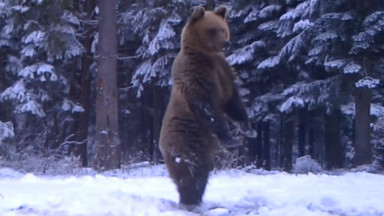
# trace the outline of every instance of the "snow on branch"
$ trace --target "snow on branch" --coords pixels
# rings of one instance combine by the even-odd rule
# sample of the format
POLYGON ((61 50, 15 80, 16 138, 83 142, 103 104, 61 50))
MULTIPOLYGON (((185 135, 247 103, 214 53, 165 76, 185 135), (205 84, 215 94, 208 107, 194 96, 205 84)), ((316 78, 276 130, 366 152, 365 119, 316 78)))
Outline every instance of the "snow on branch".
POLYGON ((324 64, 323 64, 325 68, 325 70, 329 72, 329 71, 338 70, 342 70, 347 63, 348 60, 346 59, 335 59, 335 60, 324 62, 324 64))
POLYGON ((232 54, 227 57, 227 59, 230 63, 232 65, 238 64, 242 64, 250 61, 255 58, 255 54, 258 48, 259 49, 265 48, 265 43, 262 41, 256 41, 252 43, 243 47, 243 48, 237 50, 232 54))
POLYGON ((171 38, 175 36, 176 34, 173 29, 170 25, 169 23, 169 19, 166 19, 161 22, 159 30, 157 34, 157 38, 160 40, 170 39, 171 38))
POLYGON ((28 66, 22 69, 19 73, 19 75, 26 78, 33 79, 34 77, 34 72, 36 72, 38 67, 36 64, 34 65, 28 66))
POLYGON ((61 109, 65 111, 69 111, 73 113, 80 112, 84 112, 84 108, 80 105, 77 104, 70 100, 66 99, 65 98, 62 102, 61 109))
POLYGON ((33 93, 26 89, 24 81, 22 79, 18 81, 13 85, 5 90, 0 96, 0 101, 8 100, 12 101, 16 101, 19 103, 16 107, 15 112, 18 113, 23 113, 28 112, 34 115, 41 116, 39 117, 44 117, 45 113, 42 106, 38 101, 47 101, 50 99, 46 92, 42 91, 41 90, 36 93, 33 93))
POLYGON ((353 54, 358 54, 362 51, 365 51, 369 49, 372 51, 376 52, 380 52, 381 49, 374 48, 379 43, 375 43, 376 38, 381 38, 382 36, 381 35, 384 31, 384 11, 377 11, 368 16, 363 22, 363 25, 364 31, 361 32, 353 36, 353 46, 351 49, 350 53, 353 54))
POLYGON ((309 6, 309 2, 307 1, 301 3, 294 9, 290 10, 284 14, 280 17, 280 21, 287 20, 293 20, 300 17, 304 12, 305 9, 309 6))
POLYGON ((326 47, 326 46, 319 45, 315 45, 314 48, 310 49, 308 52, 308 56, 312 57, 320 55, 321 53, 325 51, 326 47))
POLYGON ((294 20, 298 18, 309 18, 315 11, 318 8, 319 0, 307 0, 297 5, 295 9, 290 10, 284 14, 280 17, 280 21, 287 20, 294 20))
POLYGON ((153 77, 156 75, 152 73, 152 64, 150 59, 141 64, 135 72, 133 77, 132 80, 132 84, 135 86, 140 84, 140 77, 144 77, 142 82, 144 83, 148 82, 151 78, 151 76, 153 77))
POLYGON ((27 97, 25 86, 25 84, 23 80, 19 80, 0 94, 0 101, 9 100, 15 100, 21 102, 25 101, 27 100, 26 96, 27 97))
POLYGON ((323 42, 330 41, 333 39, 337 38, 339 36, 334 32, 325 32, 323 33, 322 33, 315 37, 312 41, 312 43, 316 44, 317 43, 323 42))
POLYGON ((24 47, 21 51, 21 54, 26 57, 32 57, 36 55, 37 53, 33 45, 29 44, 28 45, 24 47))
POLYGON ((298 82, 287 88, 282 92, 282 95, 289 96, 287 95, 292 95, 301 93, 304 91, 302 90, 307 90, 308 88, 308 87, 307 83, 303 82, 298 82))
POLYGON ((260 11, 255 9, 253 10, 252 10, 244 20, 244 23, 247 23, 255 21, 259 18, 260 11))
POLYGON ((343 69, 344 74, 353 74, 360 73, 362 70, 362 66, 352 61, 353 62, 349 62, 343 69))
POLYGON ((367 76, 359 80, 355 83, 355 87, 358 88, 362 88, 366 87, 370 89, 377 88, 380 83, 380 80, 378 79, 373 78, 369 76, 367 76))
POLYGON ((46 114, 45 113, 43 109, 42 105, 35 100, 33 99, 29 99, 31 100, 28 100, 24 103, 17 105, 16 108, 15 112, 18 113, 26 113, 28 112, 34 115, 36 115, 40 117, 45 117, 46 114))
POLYGON ((280 57, 287 58, 289 57, 289 61, 293 60, 295 57, 305 45, 303 35, 303 33, 300 33, 300 34, 291 39, 281 50, 279 54, 280 57))
POLYGON ((68 22, 75 25, 80 25, 80 21, 79 20, 74 14, 67 10, 64 10, 64 12, 62 16, 61 17, 62 20, 66 22, 68 22))
MULTIPOLYGON (((133 86, 138 88, 138 91, 141 91, 143 89, 142 84, 145 83, 150 83, 153 79, 155 77, 161 78, 166 77, 169 75, 168 71, 170 71, 168 67, 171 65, 172 61, 176 56, 176 52, 171 52, 154 59, 155 58, 149 59, 148 59, 138 66, 135 72, 131 82, 133 86), (151 62, 154 61, 154 63, 151 62)), ((157 84, 164 85, 168 85, 169 80, 163 81, 160 79, 157 84)))
POLYGON ((257 67, 257 69, 268 69, 273 68, 278 65, 279 65, 279 64, 281 60, 280 56, 274 56, 270 57, 261 62, 257 67))
POLYGON ((152 65, 152 69, 153 73, 158 73, 163 71, 167 69, 165 68, 172 63, 172 60, 174 60, 176 56, 177 55, 173 52, 170 52, 163 56, 161 56, 155 60, 155 61, 152 65))
POLYGON ((373 13, 366 17, 364 21, 363 20, 363 25, 365 28, 367 30, 372 28, 372 30, 375 29, 379 31, 384 31, 384 11, 377 11, 373 13))
POLYGON ((303 20, 301 20, 294 24, 293 29, 293 33, 296 33, 306 29, 314 25, 313 24, 312 22, 311 22, 307 19, 303 20))
POLYGON ((323 105, 327 103, 331 98, 335 97, 339 94, 340 80, 340 76, 334 76, 324 80, 318 80, 306 83, 307 82, 298 82, 287 88, 280 94, 287 97, 290 96, 294 96, 299 98, 307 105, 310 110, 323 105))
POLYGON ((40 42, 43 41, 44 37, 45 37, 45 33, 41 31, 37 30, 32 32, 26 36, 22 38, 22 42, 25 44, 32 43, 36 45, 39 45, 40 42))
POLYGON ((331 13, 327 13, 321 16, 321 19, 325 19, 329 21, 333 20, 337 21, 342 20, 348 20, 348 17, 351 15, 347 13, 341 13, 333 12, 331 13))
POLYGON ((12 10, 17 12, 24 13, 30 10, 30 7, 26 6, 18 5, 14 5, 16 6, 12 6, 11 9, 12 10))
POLYGON ((260 11, 259 16, 261 18, 268 18, 272 16, 274 15, 272 14, 279 12, 281 10, 282 6, 273 4, 271 5, 269 5, 265 7, 260 11))
POLYGON ((279 27, 279 21, 277 20, 274 20, 270 21, 263 23, 258 26, 258 29, 261 31, 276 31, 279 27))
POLYGON ((282 113, 288 113, 294 110, 294 108, 301 108, 305 106, 304 100, 301 98, 295 96, 291 96, 278 107, 278 110, 282 113))
POLYGON ((370 110, 370 115, 378 117, 384 117, 384 107, 378 104, 371 103, 370 110))
POLYGON ((53 66, 49 64, 42 63, 38 63, 26 67, 22 69, 19 73, 19 76, 29 79, 40 79, 40 81, 44 82, 48 80, 52 81, 56 81, 59 79, 58 78, 54 71, 54 66, 53 66))
POLYGON ((161 22, 159 29, 156 35, 150 42, 148 46, 148 48, 145 55, 152 56, 158 53, 158 52, 161 48, 168 49, 169 49, 174 47, 174 43, 170 40, 168 39, 172 39, 176 34, 169 22, 171 20, 167 19, 161 22))
POLYGON ((275 94, 270 92, 255 98, 252 103, 252 104, 248 109, 248 116, 251 118, 258 118, 261 116, 263 116, 263 118, 267 117, 265 115, 266 113, 270 113, 270 109, 268 105, 272 103, 274 104, 279 102, 280 101, 284 98, 284 96, 280 94, 275 94))

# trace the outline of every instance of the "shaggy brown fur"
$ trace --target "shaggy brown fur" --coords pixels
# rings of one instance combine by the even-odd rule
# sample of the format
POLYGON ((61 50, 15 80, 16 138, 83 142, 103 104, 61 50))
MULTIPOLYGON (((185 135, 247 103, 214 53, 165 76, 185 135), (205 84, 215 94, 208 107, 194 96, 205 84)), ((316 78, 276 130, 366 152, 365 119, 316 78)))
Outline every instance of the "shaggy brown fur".
POLYGON ((227 11, 225 7, 221 6, 214 11, 205 11, 203 7, 196 7, 192 13, 182 33, 182 47, 173 64, 172 71, 173 84, 169 103, 163 121, 160 137, 160 149, 171 177, 177 186, 181 204, 197 204, 201 203, 210 171, 213 169, 213 160, 214 154, 219 144, 219 140, 225 140, 230 136, 225 123, 227 118, 240 122, 247 122, 248 118, 237 89, 234 83, 235 75, 231 67, 225 59, 223 51, 229 40, 229 29, 225 17, 227 11))

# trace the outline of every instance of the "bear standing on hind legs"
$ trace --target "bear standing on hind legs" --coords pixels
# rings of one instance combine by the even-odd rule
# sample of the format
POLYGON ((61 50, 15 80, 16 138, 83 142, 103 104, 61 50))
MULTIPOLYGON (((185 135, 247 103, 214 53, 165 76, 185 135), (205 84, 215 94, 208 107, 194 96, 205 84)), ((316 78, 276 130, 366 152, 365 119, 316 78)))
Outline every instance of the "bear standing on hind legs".
POLYGON ((235 75, 232 68, 226 60, 223 52, 229 43, 229 29, 225 18, 227 11, 226 7, 220 6, 214 11, 207 11, 199 5, 194 10, 182 32, 181 41, 181 49, 172 66, 172 76, 173 84, 170 99, 163 120, 160 136, 160 142, 159 146, 170 176, 176 185, 180 196, 180 203, 190 205, 200 204, 205 190, 209 174, 213 167, 214 154, 220 142, 232 139, 226 125, 226 120, 232 120, 242 123, 248 123, 248 117, 244 105, 234 84, 235 75))

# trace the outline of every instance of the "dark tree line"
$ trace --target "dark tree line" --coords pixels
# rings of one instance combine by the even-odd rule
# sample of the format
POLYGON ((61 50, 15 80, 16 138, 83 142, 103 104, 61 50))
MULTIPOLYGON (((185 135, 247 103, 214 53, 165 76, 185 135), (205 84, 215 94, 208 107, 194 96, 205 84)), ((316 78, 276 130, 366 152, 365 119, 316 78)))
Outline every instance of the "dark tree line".
POLYGON ((193 7, 200 4, 212 9, 220 4, 226 4, 230 9, 228 19, 231 30, 232 47, 227 57, 238 73, 237 83, 245 100, 253 129, 258 133, 258 137, 245 137, 233 131, 239 142, 226 146, 227 150, 218 155, 219 160, 229 154, 232 161, 228 166, 252 164, 267 169, 282 169, 290 171, 296 158, 308 155, 327 169, 373 164, 377 168, 384 168, 383 113, 384 29, 384 3, 380 0, 332 0, 233 0, 159 1, 47 0, 16 1, 4 0, 0 6, 0 165, 43 170, 62 166, 63 162, 80 166, 92 166, 100 170, 118 168, 122 164, 143 161, 162 162, 157 147, 162 117, 168 100, 170 88, 170 68, 180 46, 180 36, 182 28, 193 7))

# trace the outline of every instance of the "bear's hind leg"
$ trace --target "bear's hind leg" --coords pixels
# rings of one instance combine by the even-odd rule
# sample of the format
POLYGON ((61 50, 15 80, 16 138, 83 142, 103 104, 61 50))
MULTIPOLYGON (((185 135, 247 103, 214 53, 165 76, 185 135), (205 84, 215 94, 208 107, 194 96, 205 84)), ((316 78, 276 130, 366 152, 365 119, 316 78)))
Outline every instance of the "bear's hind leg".
POLYGON ((173 165, 173 173, 172 177, 177 187, 180 199, 180 204, 191 205, 199 205, 202 201, 203 194, 204 194, 209 174, 210 169, 202 164, 198 164, 192 163, 188 161, 183 160, 177 157, 173 162, 172 167, 173 165))
POLYGON ((186 176, 184 179, 185 182, 181 182, 178 186, 177 185, 180 196, 180 203, 190 205, 197 205, 201 203, 202 202, 202 198, 205 190, 208 178, 209 172, 203 168, 200 168, 194 167, 195 171, 194 176, 186 176))

